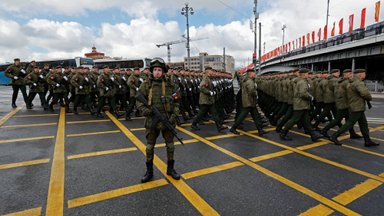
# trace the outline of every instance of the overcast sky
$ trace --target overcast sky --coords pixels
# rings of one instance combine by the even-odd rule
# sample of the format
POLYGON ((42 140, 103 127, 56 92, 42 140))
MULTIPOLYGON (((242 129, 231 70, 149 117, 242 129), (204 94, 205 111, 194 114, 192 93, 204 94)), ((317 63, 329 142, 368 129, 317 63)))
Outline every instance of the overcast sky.
MULTIPOLYGON (((53 58, 83 56, 94 44, 99 51, 103 52, 112 57, 136 58, 160 56, 166 59, 167 52, 165 47, 157 48, 156 44, 181 39, 186 32, 186 19, 180 13, 185 1, 180 0, 50 0, 0 0, 0 62, 10 62, 16 57, 20 57, 23 61, 38 60, 53 58)), ((226 46, 226 53, 235 57, 237 68, 246 65, 253 54, 253 34, 250 28, 250 20, 253 20, 253 0, 190 0, 189 4, 194 8, 195 14, 190 17, 190 38, 208 38, 200 41, 191 42, 191 55, 196 55, 200 52, 207 52, 211 54, 222 54, 222 49, 226 46)), ((262 41, 266 43, 266 52, 281 45, 282 37, 281 26, 286 23, 286 41, 292 41, 309 32, 316 31, 325 25, 327 0, 259 0, 258 8, 262 25, 262 41)), ((344 32, 348 27, 348 18, 350 14, 355 14, 355 29, 360 25, 360 14, 362 8, 367 7, 367 26, 374 23, 374 7, 377 0, 331 0, 329 22, 331 26, 335 20, 337 25, 340 18, 344 18, 344 32)), ((172 61, 181 61, 186 54, 185 44, 172 45, 172 61)), ((380 21, 384 20, 381 12, 380 21)))

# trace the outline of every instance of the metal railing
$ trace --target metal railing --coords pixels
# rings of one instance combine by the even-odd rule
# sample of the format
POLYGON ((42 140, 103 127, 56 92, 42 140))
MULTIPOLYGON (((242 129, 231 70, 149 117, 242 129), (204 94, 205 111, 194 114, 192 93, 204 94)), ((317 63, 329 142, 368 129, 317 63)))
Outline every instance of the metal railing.
POLYGON ((380 81, 374 80, 367 80, 365 81, 367 88, 368 86, 369 91, 377 93, 384 93, 384 83, 380 81))

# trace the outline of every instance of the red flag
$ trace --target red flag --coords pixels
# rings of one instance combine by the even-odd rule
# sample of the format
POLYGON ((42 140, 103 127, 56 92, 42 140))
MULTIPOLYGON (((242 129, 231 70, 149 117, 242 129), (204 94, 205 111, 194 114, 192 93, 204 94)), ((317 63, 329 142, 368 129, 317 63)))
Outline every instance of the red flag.
POLYGON ((366 14, 366 8, 364 8, 363 10, 362 8, 361 17, 361 23, 360 28, 365 28, 365 24, 366 14))
POLYGON ((302 47, 305 47, 305 35, 303 35, 302 38, 302 47))
POLYGON ((291 50, 291 42, 289 42, 288 44, 289 50, 288 48, 289 53, 291 50))
POLYGON ((302 44, 301 41, 301 36, 299 39, 299 47, 300 49, 302 44))
POLYGON ((307 45, 311 44, 310 43, 310 33, 307 33, 306 38, 307 36, 307 45))
POLYGON ((327 40, 327 27, 328 29, 327 25, 325 25, 324 30, 324 40, 327 40))
POLYGON ((312 31, 312 43, 316 42, 315 41, 315 31, 312 31))
POLYGON ((354 14, 353 14, 349 16, 349 32, 352 33, 353 31, 353 29, 354 25, 353 27, 354 21, 354 14))
POLYGON ((376 1, 375 10, 375 22, 378 22, 379 21, 380 7, 380 1, 378 1, 377 3, 376 1))
POLYGON ((295 46, 295 40, 292 41, 293 50, 296 49, 295 46))
POLYGON ((331 31, 331 35, 332 37, 335 36, 335 21, 333 24, 333 27, 331 31))
POLYGON ((343 17, 339 22, 339 33, 340 35, 343 34, 343 17))
POLYGON ((318 41, 322 40, 321 39, 321 34, 322 28, 319 28, 318 35, 318 41))

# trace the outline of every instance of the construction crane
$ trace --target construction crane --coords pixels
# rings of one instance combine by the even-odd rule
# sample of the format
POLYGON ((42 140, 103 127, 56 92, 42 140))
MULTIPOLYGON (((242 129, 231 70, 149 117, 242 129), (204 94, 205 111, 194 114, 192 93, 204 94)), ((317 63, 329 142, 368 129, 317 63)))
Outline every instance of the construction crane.
MULTIPOLYGON (((156 46, 159 48, 163 46, 167 46, 167 53, 168 59, 168 63, 171 63, 171 45, 183 43, 187 42, 186 41, 185 39, 181 39, 183 40, 178 40, 174 41, 166 42, 162 44, 157 44, 156 46)), ((190 41, 195 41, 207 39, 208 38, 197 38, 193 39, 190 39, 190 41)))

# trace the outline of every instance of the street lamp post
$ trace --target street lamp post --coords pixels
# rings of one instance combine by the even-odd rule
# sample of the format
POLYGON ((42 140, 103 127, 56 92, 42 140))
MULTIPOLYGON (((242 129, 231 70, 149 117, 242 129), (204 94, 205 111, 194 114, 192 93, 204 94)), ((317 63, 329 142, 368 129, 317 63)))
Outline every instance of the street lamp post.
MULTIPOLYGON (((255 18, 254 23, 254 51, 253 55, 254 59, 258 60, 257 59, 256 57, 257 49, 257 19, 259 18, 259 14, 257 12, 257 0, 254 0, 254 8, 253 10, 255 18)), ((254 68, 255 72, 257 71, 256 62, 257 61, 252 62, 254 63, 254 68)))
POLYGON ((189 14, 192 15, 194 14, 193 8, 191 7, 189 7, 188 3, 185 3, 185 7, 182 8, 181 14, 185 16, 186 17, 187 33, 187 42, 186 46, 187 50, 187 69, 190 69, 190 45, 189 28, 189 14))
POLYGON ((328 22, 329 14, 329 10, 330 0, 327 0, 327 10, 326 23, 327 29, 328 27, 328 22))
POLYGON ((283 36, 282 39, 282 56, 284 53, 284 41, 286 25, 284 24, 282 27, 283 36))

